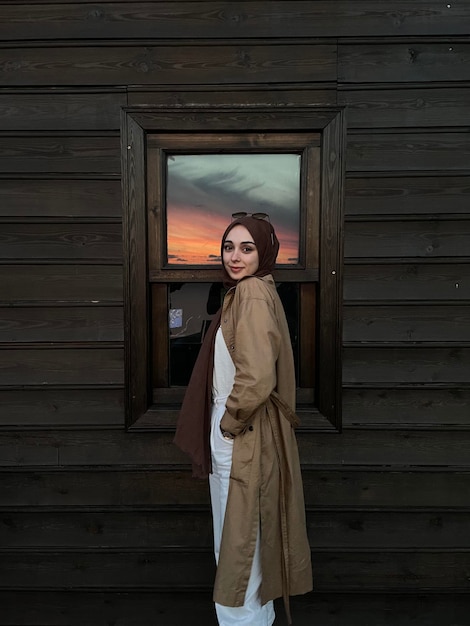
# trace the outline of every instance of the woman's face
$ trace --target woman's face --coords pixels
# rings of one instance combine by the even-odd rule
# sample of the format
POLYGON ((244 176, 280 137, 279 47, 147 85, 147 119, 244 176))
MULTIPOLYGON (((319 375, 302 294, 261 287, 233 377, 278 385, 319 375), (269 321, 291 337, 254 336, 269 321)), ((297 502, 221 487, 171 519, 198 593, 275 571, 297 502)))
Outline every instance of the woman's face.
POLYGON ((259 266, 259 256, 258 251, 252 237, 246 227, 239 225, 235 225, 229 232, 223 246, 223 264, 230 278, 237 281, 246 276, 255 274, 259 266))

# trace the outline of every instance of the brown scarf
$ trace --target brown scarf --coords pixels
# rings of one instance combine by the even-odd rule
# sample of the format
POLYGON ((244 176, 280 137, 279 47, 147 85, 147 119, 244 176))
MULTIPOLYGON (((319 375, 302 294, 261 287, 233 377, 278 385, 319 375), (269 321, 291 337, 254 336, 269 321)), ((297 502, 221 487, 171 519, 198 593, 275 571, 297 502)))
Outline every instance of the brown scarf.
MULTIPOLYGON (((192 373, 178 418, 174 443, 191 458, 193 477, 198 478, 206 478, 211 471, 210 450, 210 432, 211 402, 215 336, 220 324, 221 309, 218 310, 207 331, 192 373)), ((279 248, 279 243, 272 225, 268 221, 246 216, 232 222, 223 234, 221 245, 221 259, 223 254, 223 246, 228 234, 233 227, 239 224, 247 228, 254 240, 259 256, 259 266, 254 275, 260 277, 271 273, 274 267, 279 248)), ((236 286, 237 282, 230 278, 223 265, 224 286, 231 287, 236 286)))

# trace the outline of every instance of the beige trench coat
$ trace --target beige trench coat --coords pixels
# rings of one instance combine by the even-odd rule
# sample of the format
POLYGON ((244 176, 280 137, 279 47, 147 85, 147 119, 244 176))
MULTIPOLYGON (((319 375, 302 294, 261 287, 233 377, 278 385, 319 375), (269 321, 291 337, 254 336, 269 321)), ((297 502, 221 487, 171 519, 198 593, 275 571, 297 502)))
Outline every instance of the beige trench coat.
POLYGON ((310 551, 306 530, 304 500, 297 445, 292 423, 296 418, 292 412, 295 406, 295 377, 291 343, 284 311, 273 279, 271 275, 262 278, 250 277, 243 280, 225 295, 221 320, 222 333, 236 368, 234 385, 226 404, 226 410, 221 423, 222 428, 235 435, 229 492, 214 590, 214 601, 225 606, 243 606, 254 553, 259 523, 261 528, 262 604, 279 597, 306 593, 312 589, 312 575, 310 551))

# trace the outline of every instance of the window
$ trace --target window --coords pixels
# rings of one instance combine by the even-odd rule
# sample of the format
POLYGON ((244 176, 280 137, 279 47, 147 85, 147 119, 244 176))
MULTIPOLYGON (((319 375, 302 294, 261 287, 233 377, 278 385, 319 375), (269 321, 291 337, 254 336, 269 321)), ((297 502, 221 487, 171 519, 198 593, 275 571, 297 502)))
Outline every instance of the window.
POLYGON ((340 361, 342 230, 343 135, 342 114, 339 109, 295 108, 274 109, 262 107, 231 109, 207 106, 202 108, 134 107, 125 110, 122 129, 123 149, 126 329, 127 425, 133 429, 150 429, 173 424, 205 332, 224 295, 220 281, 220 238, 234 211, 267 211, 282 243, 274 277, 288 318, 295 358, 297 381, 297 410, 305 427, 339 430, 340 422, 341 365, 340 361))

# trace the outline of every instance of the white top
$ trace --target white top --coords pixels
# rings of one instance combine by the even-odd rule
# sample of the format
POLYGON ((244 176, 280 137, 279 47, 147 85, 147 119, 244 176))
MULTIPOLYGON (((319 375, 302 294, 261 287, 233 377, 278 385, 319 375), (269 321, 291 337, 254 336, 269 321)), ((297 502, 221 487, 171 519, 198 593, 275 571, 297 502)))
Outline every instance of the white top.
POLYGON ((214 359, 213 378, 212 393, 213 401, 224 400, 228 397, 232 389, 236 370, 232 359, 227 347, 223 336, 221 327, 219 327, 216 334, 214 352, 214 359))

